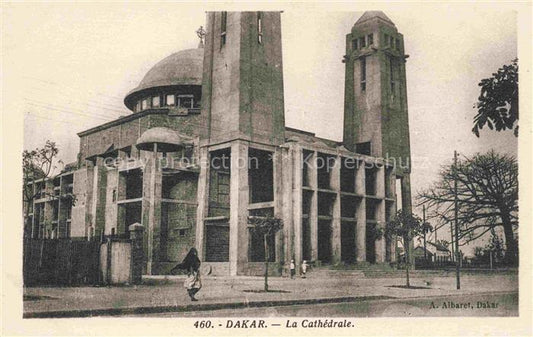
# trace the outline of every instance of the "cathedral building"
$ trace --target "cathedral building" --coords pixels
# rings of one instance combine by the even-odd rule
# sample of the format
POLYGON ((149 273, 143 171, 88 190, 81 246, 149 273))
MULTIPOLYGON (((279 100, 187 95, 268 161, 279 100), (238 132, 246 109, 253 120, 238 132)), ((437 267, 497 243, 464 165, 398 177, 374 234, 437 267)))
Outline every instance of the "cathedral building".
POLYGON ((77 164, 52 179, 38 182, 33 188, 57 194, 72 193, 77 201, 73 204, 44 194, 32 203, 30 223, 24 234, 34 238, 60 238, 83 239, 105 236, 126 236, 130 224, 139 223, 144 226, 145 274, 165 274, 182 259, 191 247, 196 247, 203 264, 219 275, 253 275, 262 273, 266 251, 270 251, 273 274, 285 273, 289 261, 313 261, 320 264, 393 262, 396 257, 396 242, 379 235, 397 209, 396 183, 400 183, 402 207, 411 209, 410 181, 410 157, 404 41, 393 22, 381 11, 364 12, 346 36, 346 54, 338 57, 345 65, 345 101, 343 142, 316 137, 313 133, 285 126, 280 12, 207 12, 206 32, 198 31, 202 41, 197 49, 183 50, 166 57, 152 68, 137 86, 126 95, 124 102, 131 114, 78 133, 80 146, 77 164), (283 228, 266 240, 251 229, 250 217, 270 217, 282 218, 283 228))

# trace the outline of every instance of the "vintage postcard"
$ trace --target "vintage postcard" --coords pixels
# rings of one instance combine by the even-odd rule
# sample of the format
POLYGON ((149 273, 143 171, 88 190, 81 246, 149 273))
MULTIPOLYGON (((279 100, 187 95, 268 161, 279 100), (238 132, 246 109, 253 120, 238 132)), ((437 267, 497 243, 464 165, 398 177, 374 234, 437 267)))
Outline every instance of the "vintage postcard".
POLYGON ((27 3, 3 2, 2 7, 2 72, 4 173, 3 266, 3 328, 5 335, 236 335, 531 335, 531 175, 531 3, 442 3, 357 3, 331 6, 325 3, 227 4, 157 3, 27 3))

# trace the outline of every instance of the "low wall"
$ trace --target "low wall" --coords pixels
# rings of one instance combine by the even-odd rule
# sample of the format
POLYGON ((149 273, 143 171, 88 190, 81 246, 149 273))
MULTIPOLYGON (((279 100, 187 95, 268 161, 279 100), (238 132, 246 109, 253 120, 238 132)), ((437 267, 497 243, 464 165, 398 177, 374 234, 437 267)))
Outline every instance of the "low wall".
POLYGON ((127 284, 131 283, 132 265, 131 243, 128 241, 110 241, 102 244, 100 251, 100 271, 102 275, 103 284, 127 284))

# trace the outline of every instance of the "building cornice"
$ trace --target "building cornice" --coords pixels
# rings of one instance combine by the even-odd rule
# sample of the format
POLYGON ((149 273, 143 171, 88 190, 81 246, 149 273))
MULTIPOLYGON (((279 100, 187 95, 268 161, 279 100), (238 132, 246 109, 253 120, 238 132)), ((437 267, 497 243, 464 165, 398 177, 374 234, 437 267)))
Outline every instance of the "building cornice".
POLYGON ((115 126, 122 124, 122 123, 137 119, 148 115, 155 114, 168 114, 170 109, 168 108, 158 108, 156 109, 150 109, 140 112, 124 116, 114 120, 97 126, 81 132, 77 133, 78 136, 81 137, 115 126))

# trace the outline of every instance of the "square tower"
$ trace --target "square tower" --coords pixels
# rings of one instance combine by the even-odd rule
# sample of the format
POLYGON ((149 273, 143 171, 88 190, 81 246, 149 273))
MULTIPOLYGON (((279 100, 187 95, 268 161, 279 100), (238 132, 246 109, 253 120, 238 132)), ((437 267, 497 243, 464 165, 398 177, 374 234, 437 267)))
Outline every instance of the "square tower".
POLYGON ((345 79, 345 104, 343 141, 346 148, 359 153, 392 159, 396 162, 397 174, 402 175, 410 172, 410 150, 406 86, 405 61, 408 56, 404 54, 404 46, 403 35, 399 33, 393 22, 382 11, 368 11, 363 14, 346 37, 346 54, 343 62, 346 66, 345 79))
POLYGON ((284 142, 284 113, 283 78, 280 12, 208 12, 207 17, 207 31, 203 72, 202 113, 207 119, 207 133, 204 138, 211 144, 240 139, 269 144, 278 145, 284 142))
MULTIPOLYGON (((259 260, 264 260, 267 249, 258 236, 251 229, 249 222, 250 217, 263 216, 281 216, 281 146, 285 141, 282 53, 280 12, 208 12, 202 86, 202 114, 206 119, 206 132, 200 139, 200 162, 209 165, 201 165, 198 186, 198 203, 196 237, 196 245, 201 259, 216 268, 226 268, 231 275, 247 274, 259 260)), ((274 237, 268 239, 269 251, 277 253, 267 256, 278 263, 281 258, 281 235, 279 231, 274 237)))

